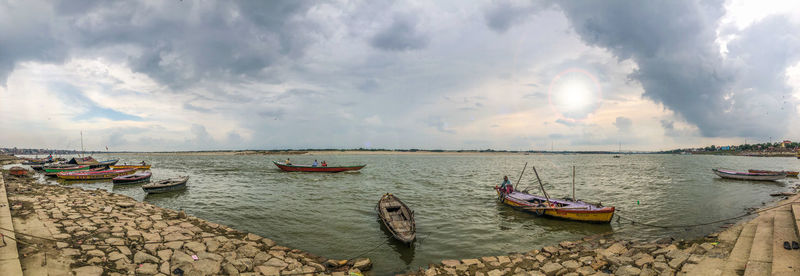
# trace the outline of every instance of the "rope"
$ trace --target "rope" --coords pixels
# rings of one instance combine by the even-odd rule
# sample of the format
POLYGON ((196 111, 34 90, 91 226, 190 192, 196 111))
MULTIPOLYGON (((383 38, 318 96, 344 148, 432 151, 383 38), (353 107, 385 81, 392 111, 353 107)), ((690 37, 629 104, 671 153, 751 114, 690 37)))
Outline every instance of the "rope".
MULTIPOLYGON (((645 226, 657 228, 667 229, 672 228, 688 228, 709 225, 738 219, 755 214, 763 212, 788 205, 798 202, 795 200, 786 203, 760 209, 759 210, 749 211, 741 215, 729 218, 722 219, 710 222, 700 223, 696 224, 674 225, 660 225, 645 223, 629 218, 616 214, 618 220, 621 218, 629 221, 633 224, 639 224, 645 226)), ((616 211, 622 211, 621 209, 616 211)))

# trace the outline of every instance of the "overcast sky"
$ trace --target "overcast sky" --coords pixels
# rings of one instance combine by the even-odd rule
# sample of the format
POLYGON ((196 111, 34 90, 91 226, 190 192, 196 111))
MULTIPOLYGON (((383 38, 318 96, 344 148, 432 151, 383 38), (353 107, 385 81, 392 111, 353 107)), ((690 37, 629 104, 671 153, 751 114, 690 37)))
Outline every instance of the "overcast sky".
POLYGON ((228 149, 345 148, 503 149, 518 150, 617 150, 654 150, 699 146, 800 139, 800 1, 284 1, 0 1, 0 147, 79 149, 81 130, 87 149, 149 151, 228 149))

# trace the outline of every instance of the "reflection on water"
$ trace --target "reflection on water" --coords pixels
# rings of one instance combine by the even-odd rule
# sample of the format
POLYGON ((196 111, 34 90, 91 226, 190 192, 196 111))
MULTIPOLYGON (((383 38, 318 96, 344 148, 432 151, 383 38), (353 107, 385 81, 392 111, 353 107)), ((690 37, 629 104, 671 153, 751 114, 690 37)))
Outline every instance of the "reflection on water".
MULTIPOLYGON (((796 178, 772 183, 720 179, 711 172, 712 167, 726 167, 742 170, 753 168, 780 170, 797 170, 800 164, 797 159, 720 156, 632 155, 613 158, 609 155, 302 155, 290 156, 296 163, 308 163, 322 158, 330 164, 367 163, 367 167, 356 173, 321 174, 280 172, 270 160, 285 160, 287 156, 172 156, 137 154, 122 154, 113 156, 94 156, 98 159, 118 158, 131 163, 143 160, 152 163, 153 181, 191 174, 186 190, 145 196, 140 184, 114 185, 109 181, 62 182, 67 185, 89 189, 104 189, 163 207, 184 211, 195 216, 274 239, 280 244, 331 258, 348 259, 360 254, 373 259, 373 275, 399 273, 445 259, 470 258, 527 251, 564 240, 614 231, 618 237, 649 239, 665 236, 691 238, 717 230, 721 224, 692 228, 663 229, 613 222, 609 224, 591 224, 540 217, 500 204, 492 187, 500 184, 503 174, 516 181, 525 162, 529 162, 528 170, 516 186, 538 194, 540 189, 530 165, 535 166, 548 193, 553 197, 571 196, 572 166, 577 166, 576 198, 617 207, 617 214, 646 223, 661 225, 692 224, 739 216, 747 207, 756 207, 773 200, 768 193, 783 191, 799 182, 796 178), (382 195, 388 192, 398 194, 415 213, 418 241, 410 248, 396 241, 381 228, 374 206, 382 195)), ((50 178, 49 183, 63 184, 50 178)))

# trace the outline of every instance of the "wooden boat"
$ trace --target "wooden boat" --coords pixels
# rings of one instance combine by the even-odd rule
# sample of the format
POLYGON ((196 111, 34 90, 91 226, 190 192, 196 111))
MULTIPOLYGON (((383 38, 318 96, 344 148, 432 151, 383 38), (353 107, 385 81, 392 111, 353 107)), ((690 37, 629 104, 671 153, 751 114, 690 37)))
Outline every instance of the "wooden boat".
POLYGON ((112 182, 115 184, 129 184, 136 183, 147 182, 151 179, 152 173, 148 171, 144 171, 146 172, 138 172, 133 174, 120 176, 112 178, 112 182))
POLYGON ((786 173, 787 177, 798 177, 798 173, 800 173, 800 172, 796 171, 781 171, 761 170, 757 170, 751 169, 747 171, 750 173, 786 173))
POLYGON ((113 179, 114 177, 136 173, 134 169, 121 169, 119 170, 110 170, 94 171, 90 171, 82 172, 84 171, 68 172, 63 172, 56 174, 60 179, 73 180, 84 180, 107 179, 113 179))
POLYGON ((563 199, 558 199, 550 198, 549 200, 543 196, 533 195, 517 191, 506 193, 501 192, 500 187, 495 187, 496 191, 501 198, 504 204, 529 212, 542 216, 546 216, 563 219, 596 223, 610 223, 615 211, 615 207, 611 207, 601 206, 581 201, 574 201, 563 199))
POLYGON ((9 168, 9 172, 11 175, 18 176, 25 176, 29 173, 28 172, 25 168, 17 166, 16 166, 9 168))
POLYGON ((83 165, 63 164, 58 164, 60 165, 50 166, 44 168, 46 177, 47 176, 57 176, 58 173, 64 172, 81 171, 85 171, 90 169, 91 168, 87 165, 83 165))
POLYGON ((387 193, 382 196, 377 205, 378 215, 384 226, 393 236, 396 239, 406 244, 410 244, 416 239, 416 227, 414 219, 414 212, 409 208, 398 198, 391 193, 387 193))
POLYGON ((112 166, 108 166, 112 169, 130 169, 145 170, 149 170, 151 167, 151 165, 110 165, 112 166))
POLYGON ((361 169, 367 165, 345 166, 337 166, 339 167, 328 166, 322 167, 324 166, 299 165, 288 165, 281 162, 273 161, 274 164, 279 168, 284 171, 288 171, 293 172, 297 171, 302 172, 331 172, 331 173, 347 171, 356 171, 361 169))
POLYGON ((161 193, 178 190, 185 189, 189 176, 178 177, 178 178, 163 180, 153 183, 143 185, 142 188, 146 193, 161 193))
POLYGON ((67 162, 68 164, 83 165, 95 165, 99 163, 99 162, 89 155, 88 157, 75 157, 70 160, 67 162))
POLYGON ((786 173, 781 172, 775 173, 760 173, 740 172, 724 169, 711 169, 715 174, 723 178, 741 180, 771 181, 783 179, 786 177, 786 173))
POLYGON ((90 165, 90 167, 95 168, 105 167, 109 167, 116 164, 119 160, 117 159, 110 159, 112 160, 99 161, 98 163, 90 165))

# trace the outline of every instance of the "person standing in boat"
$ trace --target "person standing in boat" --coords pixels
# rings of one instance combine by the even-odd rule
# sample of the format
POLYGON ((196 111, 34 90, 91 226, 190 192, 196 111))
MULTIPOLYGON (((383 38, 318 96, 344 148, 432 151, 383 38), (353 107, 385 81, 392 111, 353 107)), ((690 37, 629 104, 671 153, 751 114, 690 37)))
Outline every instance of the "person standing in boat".
POLYGON ((322 168, 323 167, 327 167, 327 165, 326 161, 323 160, 321 163, 322 168))
POLYGON ((318 161, 316 160, 315 159, 312 165, 312 167, 317 167, 318 165, 318 161))
POLYGON ((500 188, 501 192, 505 193, 509 193, 513 192, 513 186, 511 182, 506 175, 505 177, 504 175, 504 180, 501 185, 500 188))

